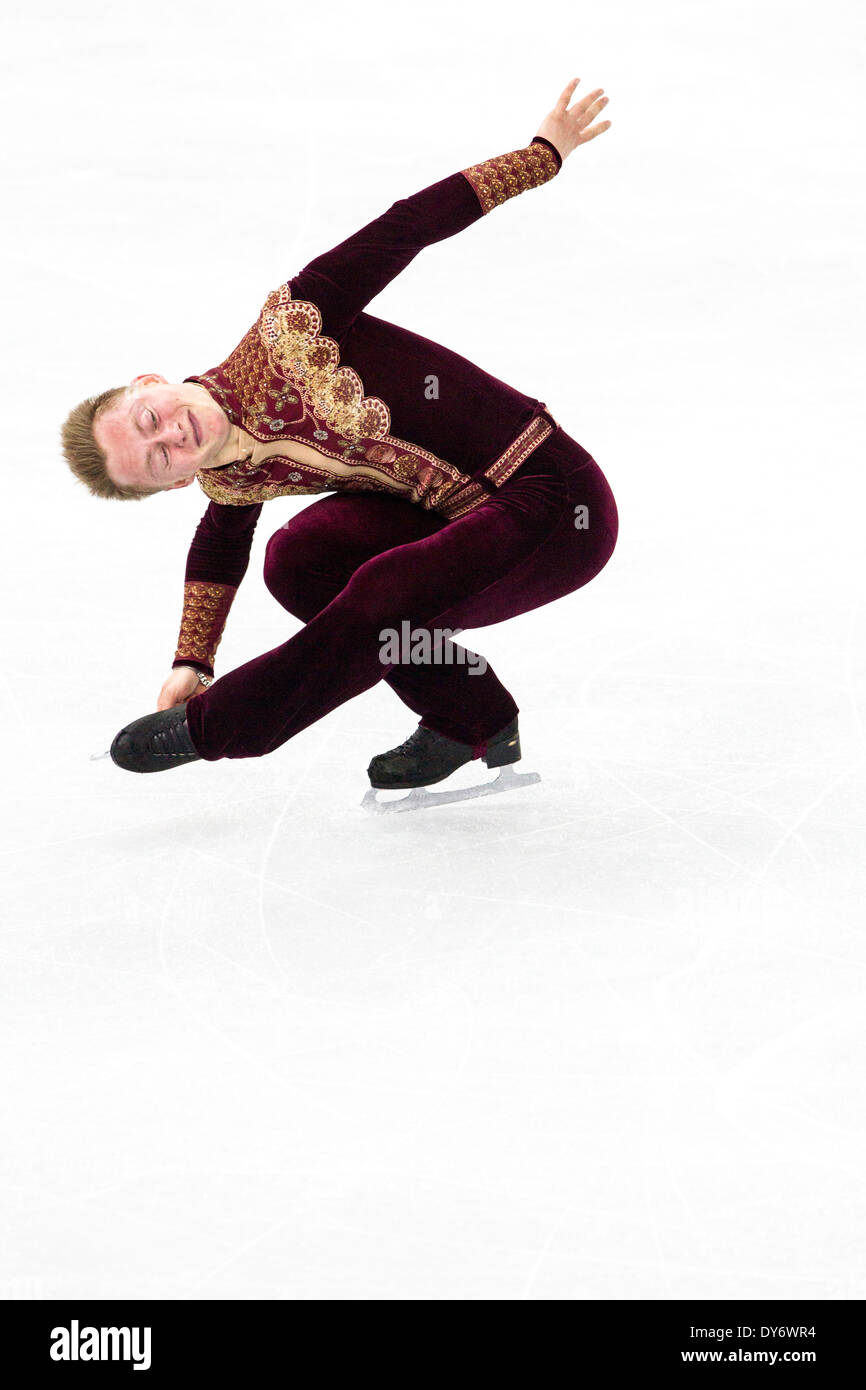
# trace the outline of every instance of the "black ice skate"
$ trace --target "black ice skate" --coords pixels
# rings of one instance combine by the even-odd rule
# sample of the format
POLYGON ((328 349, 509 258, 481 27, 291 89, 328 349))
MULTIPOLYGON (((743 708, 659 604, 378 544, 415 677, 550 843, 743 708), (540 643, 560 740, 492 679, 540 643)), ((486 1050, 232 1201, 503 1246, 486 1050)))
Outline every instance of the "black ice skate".
POLYGON ((141 773, 155 772, 179 766, 201 758, 191 741, 186 722, 186 704, 182 703, 169 709, 144 716, 125 727, 116 735, 109 750, 112 761, 125 770, 141 773))
POLYGON ((541 781, 537 773, 517 774, 510 767, 522 757, 516 716, 505 728, 480 745, 479 757, 488 767, 501 769, 497 777, 490 782, 463 789, 431 793, 425 788, 445 779, 458 768, 473 759, 476 750, 472 745, 451 739, 421 724, 403 744, 373 759, 368 768, 371 786, 361 804, 370 811, 385 812, 411 810, 494 794, 541 781), (383 801, 377 798, 377 790, 397 790, 410 789, 410 795, 393 801, 383 801))

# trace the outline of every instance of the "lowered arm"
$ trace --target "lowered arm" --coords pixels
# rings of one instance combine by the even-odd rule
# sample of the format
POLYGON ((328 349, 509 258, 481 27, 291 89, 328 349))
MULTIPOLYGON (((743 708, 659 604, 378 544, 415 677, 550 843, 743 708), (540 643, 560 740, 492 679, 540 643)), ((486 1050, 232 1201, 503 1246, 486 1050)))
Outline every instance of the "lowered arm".
POLYGON ((227 506, 211 501, 196 530, 189 550, 185 569, 182 616, 177 646, 172 668, 187 664, 208 675, 214 675, 214 659, 232 603, 247 569, 254 532, 263 503, 240 506, 227 506))

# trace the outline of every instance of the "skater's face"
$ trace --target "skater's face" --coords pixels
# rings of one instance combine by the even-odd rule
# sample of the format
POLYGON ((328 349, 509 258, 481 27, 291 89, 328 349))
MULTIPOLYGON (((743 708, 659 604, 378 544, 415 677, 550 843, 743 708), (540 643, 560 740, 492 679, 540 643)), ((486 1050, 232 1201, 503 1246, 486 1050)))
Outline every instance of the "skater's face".
POLYGON ((232 435, 231 422, 226 414, 203 387, 196 383, 171 384, 163 376, 154 373, 135 377, 118 403, 94 423, 94 439, 105 455, 110 476, 118 485, 169 490, 190 485, 199 470, 216 466, 227 461, 219 456, 232 435))

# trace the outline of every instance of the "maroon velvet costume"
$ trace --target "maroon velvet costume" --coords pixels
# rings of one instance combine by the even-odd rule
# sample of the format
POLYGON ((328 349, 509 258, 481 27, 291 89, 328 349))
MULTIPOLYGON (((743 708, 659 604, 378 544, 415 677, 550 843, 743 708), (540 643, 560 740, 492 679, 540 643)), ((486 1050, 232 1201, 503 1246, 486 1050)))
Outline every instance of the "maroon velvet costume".
POLYGON ((234 423, 258 441, 284 440, 286 453, 203 471, 196 476, 211 500, 191 544, 185 572, 184 607, 174 665, 192 665, 209 675, 231 604, 248 566, 252 538, 263 502, 275 496, 330 492, 278 529, 267 545, 264 580, 281 605, 307 624, 286 642, 228 673, 188 702, 187 722, 194 745, 205 760, 266 754, 351 697, 384 679, 425 724, 484 753, 485 742, 519 711, 489 666, 482 676, 466 663, 382 664, 380 653, 384 628, 476 628, 534 608, 581 587, 607 563, 616 541, 617 517, 613 495, 596 462, 554 420, 543 403, 518 391, 439 344, 364 312, 364 307, 426 246, 454 235, 508 199, 554 178, 562 162, 552 143, 536 136, 530 145, 451 175, 392 207, 269 295, 258 318, 232 354, 216 369, 187 379, 205 387, 234 423), (576 506, 587 507, 588 526, 575 526, 576 506))

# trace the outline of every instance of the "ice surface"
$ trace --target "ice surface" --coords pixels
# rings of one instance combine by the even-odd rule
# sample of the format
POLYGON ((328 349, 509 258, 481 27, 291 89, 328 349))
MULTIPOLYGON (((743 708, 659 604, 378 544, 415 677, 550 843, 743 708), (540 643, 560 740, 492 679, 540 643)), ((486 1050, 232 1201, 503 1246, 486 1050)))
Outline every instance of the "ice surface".
MULTIPOLYGON (((856 7, 655 5, 561 11, 518 33, 496 5, 348 9, 323 39, 320 15, 255 1, 222 20, 202 4, 106 10, 87 1, 19 16, 3 60, 5 239, 5 593, 2 671, 5 797, 0 1186, 4 1229, 0 1291, 9 1297, 483 1299, 862 1298, 866 1292, 864 1111, 866 604, 863 597, 863 184, 855 177, 863 19, 856 7), (205 502, 197 487, 128 507, 94 501, 68 478, 56 440, 62 418, 82 397, 155 369, 174 381, 214 365, 238 342, 270 289, 400 197, 469 164, 529 141, 566 81, 608 91, 612 131, 573 155, 560 178, 421 256, 373 307, 541 398, 605 469, 620 503, 620 544, 608 568, 584 590, 502 626, 464 633, 516 695, 529 790, 406 815, 368 816, 360 806, 369 758, 406 737, 417 721, 381 684, 269 755, 137 777, 89 757, 154 703, 175 650, 186 549, 205 502)), ((305 499, 266 508, 218 658, 219 675, 297 630, 260 580, 266 539, 305 499)))

